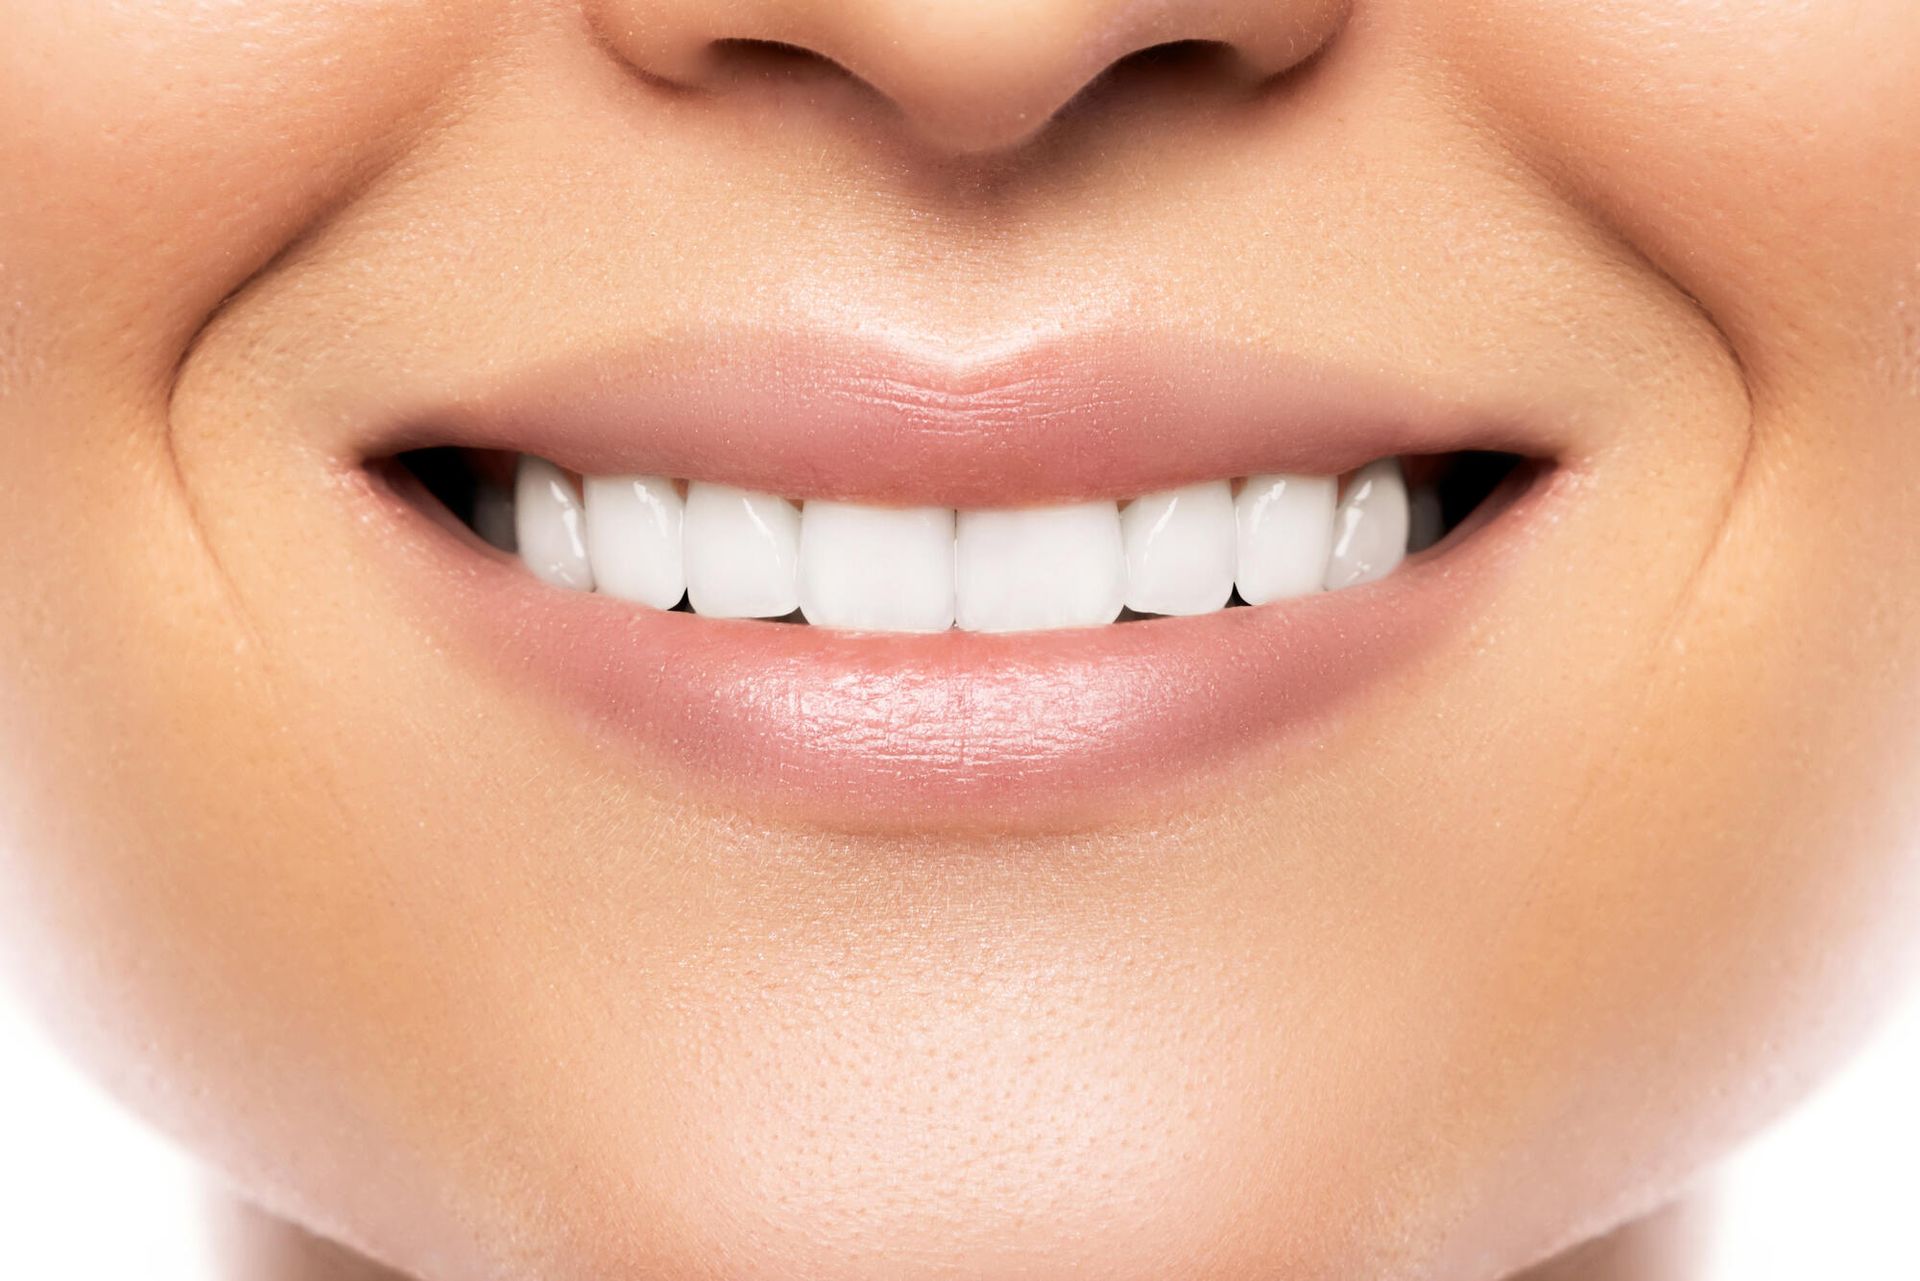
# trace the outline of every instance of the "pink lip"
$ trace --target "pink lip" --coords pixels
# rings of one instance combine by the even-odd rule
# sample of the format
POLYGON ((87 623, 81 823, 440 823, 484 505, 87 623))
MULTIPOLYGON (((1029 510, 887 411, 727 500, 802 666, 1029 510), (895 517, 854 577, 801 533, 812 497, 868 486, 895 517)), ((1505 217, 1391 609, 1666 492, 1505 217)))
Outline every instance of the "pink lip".
MULTIPOLYGON (((863 635, 768 622, 707 619, 549 587, 470 535, 439 526, 365 470, 357 493, 402 574, 401 603, 471 653, 545 689, 651 764, 673 769, 704 798, 774 816, 862 828, 1083 823, 1112 818, 1235 751, 1290 735, 1303 744, 1343 698, 1436 645, 1493 590, 1501 563, 1569 487, 1556 467, 1383 580, 1357 588, 1200 616, 1026 635, 863 635)), ((1555 453, 1552 437, 1496 414, 1422 404, 1416 396, 1235 354, 1196 356, 1190 344, 1101 345, 983 365, 964 378, 861 348, 808 349, 782 340, 747 351, 706 345, 559 371, 393 421, 362 456, 425 444, 481 445, 537 453, 576 469, 718 479, 789 495, 964 505, 1148 492, 1187 480, 1279 471, 1339 472, 1379 456, 1472 447, 1555 453)))
POLYGON ((992 358, 940 359, 846 337, 743 329, 723 335, 595 354, 500 384, 486 382, 390 415, 362 452, 371 456, 434 443, 531 452, 578 472, 716 480, 789 497, 966 507, 999 506, 1094 497, 1128 498, 1189 482, 1272 472, 1339 474, 1382 456, 1475 448, 1555 455, 1570 443, 1532 411, 1421 393, 1402 382, 1179 333, 1087 335, 992 358))

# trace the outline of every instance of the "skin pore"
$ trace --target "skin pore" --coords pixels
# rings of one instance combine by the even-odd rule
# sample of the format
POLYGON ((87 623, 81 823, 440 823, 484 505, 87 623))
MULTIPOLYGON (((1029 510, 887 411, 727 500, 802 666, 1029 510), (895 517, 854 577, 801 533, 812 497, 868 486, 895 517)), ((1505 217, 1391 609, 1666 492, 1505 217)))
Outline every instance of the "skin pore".
POLYGON ((1660 1281, 1687 1276, 1687 1199, 1723 1154, 1800 1098, 1861 1040, 1911 969, 1920 862, 1920 10, 1908 0, 540 0, 187 0, 141 5, 12 1, 0 54, 0 912, 0 959, 78 1063, 208 1163, 241 1215, 235 1275, 299 1278, 1338 1278, 1342 1281, 1660 1281), (366 512, 372 424, 405 394, 730 325, 833 328, 958 355, 1150 317, 1203 336, 1492 397, 1551 425, 1557 496, 1491 559, 1464 618, 1320 717, 1096 814, 896 817, 751 807, 575 716, 539 681, 480 652, 455 605, 405 590, 418 549, 366 512))

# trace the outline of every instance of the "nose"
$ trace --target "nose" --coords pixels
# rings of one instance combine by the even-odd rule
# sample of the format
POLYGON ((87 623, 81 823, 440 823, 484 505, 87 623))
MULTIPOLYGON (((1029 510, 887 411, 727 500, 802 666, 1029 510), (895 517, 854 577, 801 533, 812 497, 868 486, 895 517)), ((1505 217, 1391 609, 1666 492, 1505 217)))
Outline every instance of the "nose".
POLYGON ((958 154, 987 153, 1015 149, 1041 132, 1081 90, 1116 62, 1153 47, 1202 45, 1212 50, 1208 73, 1258 83, 1309 57, 1338 30, 1352 0, 595 0, 594 20, 602 36, 627 62, 652 77, 686 87, 721 91, 745 48, 808 55, 865 84, 893 104, 909 129, 927 144, 958 154))

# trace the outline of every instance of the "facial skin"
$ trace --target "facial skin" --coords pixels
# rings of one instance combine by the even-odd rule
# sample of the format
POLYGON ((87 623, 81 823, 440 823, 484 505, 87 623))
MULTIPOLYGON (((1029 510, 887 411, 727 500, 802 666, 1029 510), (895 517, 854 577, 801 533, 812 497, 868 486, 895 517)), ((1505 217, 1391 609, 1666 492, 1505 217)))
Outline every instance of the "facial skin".
POLYGON ((1683 1196, 1720 1155, 1802 1095, 1867 1029, 1909 966, 1920 848, 1920 10, 1907 0, 1726 5, 1697 0, 858 0, 300 0, 15 4, 0 67, 0 932, 13 977, 87 1068, 269 1211, 423 1281, 632 1277, 1496 1279, 1683 1196), (959 348, 1146 313, 1225 327, 1297 353, 1527 391, 1567 431, 1578 487, 1513 555, 1464 627, 1316 722, 1101 823, 937 822, 886 831, 733 804, 568 716, 548 691, 454 645, 385 569, 405 553, 355 518, 341 478, 369 405, 400 384, 742 317, 797 317, 959 348), (1131 51, 1182 38, 1225 41, 1237 56, 1120 65, 1131 51), (821 56, 713 52, 724 38, 778 40, 821 56))

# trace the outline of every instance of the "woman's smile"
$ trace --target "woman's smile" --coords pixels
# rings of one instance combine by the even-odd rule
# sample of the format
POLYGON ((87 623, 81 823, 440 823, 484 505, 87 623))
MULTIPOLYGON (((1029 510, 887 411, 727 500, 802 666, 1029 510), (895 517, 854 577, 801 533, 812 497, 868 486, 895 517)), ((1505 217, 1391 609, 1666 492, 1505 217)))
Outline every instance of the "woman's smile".
POLYGON ((803 345, 730 332, 724 339, 593 359, 530 375, 488 371, 505 389, 430 405, 368 428, 365 485, 348 485, 395 575, 396 602, 644 746, 649 761, 695 766, 745 804, 847 824, 929 821, 937 807, 974 823, 1111 822, 1223 754, 1291 732, 1295 752, 1312 750, 1311 716, 1337 713, 1341 696, 1456 633, 1451 620, 1494 582, 1530 522, 1549 519, 1575 474, 1547 457, 1569 437, 1563 422, 1534 427, 1499 404, 1432 405, 1406 384, 1381 386, 1263 352, 1205 350, 1175 341, 1058 341, 969 369, 848 343, 803 345))
MULTIPOLYGON (((302 0, 122 5, 0 2, 0 959, 79 1063, 198 1156, 284 1242, 336 1242, 326 1273, 431 1280, 1642 1281, 1606 1243, 1657 1241, 1723 1155, 1800 1098, 1870 1029, 1920 944, 1920 339, 1920 6, 1605 0, 302 0)), ((301 1274, 282 1257, 235 1263, 247 1281, 301 1274)))

